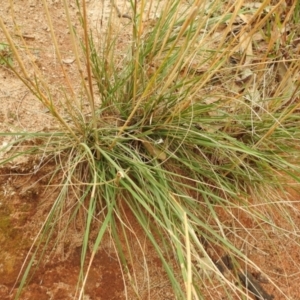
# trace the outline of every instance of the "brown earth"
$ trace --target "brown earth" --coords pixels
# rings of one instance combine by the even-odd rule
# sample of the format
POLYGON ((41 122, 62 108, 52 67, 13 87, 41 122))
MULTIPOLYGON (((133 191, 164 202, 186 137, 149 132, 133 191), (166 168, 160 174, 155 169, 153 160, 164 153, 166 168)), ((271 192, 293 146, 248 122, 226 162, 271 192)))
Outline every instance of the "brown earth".
MULTIPOLYGON (((31 163, 1 169, 0 182, 1 189, 0 194, 1 198, 0 207, 0 242, 1 246, 0 259, 0 299, 13 299, 20 281, 18 276, 27 255, 31 256, 33 252, 31 246, 47 215, 49 206, 54 202, 58 193, 57 188, 47 186, 53 166, 44 166, 41 171, 35 173, 31 166, 35 163, 31 163)), ((25 289, 21 299, 74 299, 80 267, 81 239, 74 233, 69 240, 73 243, 62 250, 59 245, 50 245, 38 267, 32 274, 29 285, 25 289)), ((136 299, 135 293, 130 287, 125 289, 124 282, 129 283, 122 270, 112 241, 106 236, 95 258, 87 280, 84 299, 129 299, 136 299)), ((150 245, 146 242, 142 247, 137 244, 136 235, 141 242, 146 240, 134 217, 127 210, 126 217, 129 226, 135 230, 131 242, 134 252, 131 254, 135 263, 134 269, 136 273, 132 279, 138 286, 138 292, 142 299, 173 299, 172 292, 161 264, 150 245), (146 265, 151 266, 150 270, 145 270, 145 263, 143 259, 146 254, 147 260, 146 265)), ((33 266, 38 263, 34 260, 33 266)), ((130 231, 126 234, 130 237, 130 231)))
MULTIPOLYGON (((56 187, 46 187, 55 166, 39 157, 30 161, 27 157, 18 159, 0 170, 0 299, 13 299, 20 281, 19 273, 28 254, 32 254, 31 246, 37 235, 48 213, 49 203, 53 203, 58 192, 56 187)), ((291 184, 282 195, 287 214, 274 209, 268 211, 277 226, 286 230, 282 231, 273 230, 266 222, 255 223, 240 209, 232 209, 231 215, 217 208, 217 213, 227 226, 225 235, 232 236, 233 243, 254 262, 261 271, 255 273, 268 293, 273 294, 276 300, 285 299, 300 300, 300 235, 300 200, 299 185, 291 184), (294 225, 288 220, 288 214, 293 221, 294 225)), ((131 239, 132 247, 137 250, 133 254, 135 265, 130 267, 135 270, 132 280, 138 288, 139 298, 129 283, 130 279, 122 272, 115 248, 109 237, 105 237, 101 247, 96 256, 88 278, 84 296, 84 300, 137 299, 172 300, 174 296, 166 275, 158 258, 132 215, 127 212, 128 222, 135 233, 135 237, 131 239), (137 241, 143 241, 143 246, 137 245, 137 241), (143 257, 148 258, 145 263, 143 257)), ((79 239, 74 232, 71 246, 63 253, 47 250, 42 262, 32 275, 30 282, 25 289, 21 299, 40 300, 74 299, 80 267, 80 242, 75 242, 79 239)), ((0 69, 0 132, 42 130, 56 125, 43 107, 8 69, 3 65, 0 69)), ((55 61, 55 55, 41 1, 32 0, 28 1, 14 1, 14 16, 21 32, 29 47, 35 50, 35 60, 39 70, 49 83, 53 83, 53 95, 61 77, 60 67, 55 61)), ((64 20, 65 15, 61 1, 47 0, 61 50, 71 79, 76 81, 76 66, 72 62, 71 44, 68 29, 64 20)), ((206 299, 229 299, 228 295, 224 295, 224 291, 207 281, 206 292, 206 299)), ((0 6, 0 13, 9 29, 13 30, 12 12, 8 1, 0 6)), ((96 1, 88 1, 88 14, 92 24, 96 24, 99 20, 98 12, 100 8, 96 1)), ((129 35, 125 26, 129 22, 127 18, 120 19, 115 15, 115 22, 124 26, 124 35, 119 47, 125 44, 129 35)), ((69 6, 74 25, 79 27, 79 22, 75 21, 76 7, 71 0, 69 6)), ((224 255, 208 245, 207 250, 215 258, 224 255)), ((116 2, 120 9, 127 13, 122 1, 116 2)), ((1 137, 0 144, 9 142, 9 139, 1 137)), ((59 98, 54 98, 54 103, 59 105, 59 98)), ((3 35, 0 31, 0 42, 4 41, 3 35)), ((266 206, 260 208, 269 210, 266 206)), ((110 5, 107 0, 108 11, 110 5)))

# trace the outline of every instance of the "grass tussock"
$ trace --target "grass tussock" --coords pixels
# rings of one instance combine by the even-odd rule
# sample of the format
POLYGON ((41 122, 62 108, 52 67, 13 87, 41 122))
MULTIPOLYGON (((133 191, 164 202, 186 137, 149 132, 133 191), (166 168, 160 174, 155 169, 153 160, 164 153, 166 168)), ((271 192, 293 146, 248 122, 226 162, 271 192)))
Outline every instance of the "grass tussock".
MULTIPOLYGON (((168 1, 141 1, 130 1, 128 17, 118 18, 121 7, 103 11, 99 27, 89 23, 86 5, 77 4, 81 27, 75 32, 65 0, 65 13, 78 74, 75 84, 64 64, 47 3, 43 3, 56 55, 64 80, 60 90, 53 93, 51 85, 31 59, 32 49, 16 43, 13 34, 0 17, 0 26, 6 38, 14 64, 7 60, 7 65, 49 111, 59 127, 50 132, 17 132, 12 146, 21 147, 27 141, 39 140, 39 144, 25 151, 15 151, 15 156, 41 153, 56 160, 62 178, 59 195, 52 207, 34 246, 47 247, 51 237, 58 229, 65 237, 71 225, 79 216, 83 221, 81 267, 76 297, 82 299, 87 276, 95 255, 106 233, 110 234, 116 246, 122 266, 130 278, 131 260, 124 254, 133 251, 127 239, 125 252, 120 237, 126 236, 127 223, 124 210, 129 208, 155 249, 168 275, 177 299, 202 299, 205 294, 205 282, 210 279, 199 271, 199 267, 219 281, 229 299, 235 295, 246 297, 242 286, 231 284, 213 262, 213 255, 205 250, 208 245, 229 255, 236 263, 243 262, 253 268, 257 268, 225 233, 222 216, 227 213, 235 220, 234 210, 241 210, 259 226, 274 224, 270 210, 287 210, 276 193, 284 189, 281 174, 298 181, 299 108, 299 54, 295 49, 298 39, 299 6, 295 0, 288 4, 284 1, 264 1, 260 4, 241 1, 168 1), (74 199, 67 205, 69 194, 74 199)), ((34 256, 28 262, 20 287, 21 293, 33 262, 34 256)), ((11 161, 14 156, 9 156, 4 162, 11 161)), ((295 226, 287 214, 286 219, 295 226)), ((232 234, 238 239, 238 232, 232 234)), ((7 59, 2 55, 1 62, 7 59)))

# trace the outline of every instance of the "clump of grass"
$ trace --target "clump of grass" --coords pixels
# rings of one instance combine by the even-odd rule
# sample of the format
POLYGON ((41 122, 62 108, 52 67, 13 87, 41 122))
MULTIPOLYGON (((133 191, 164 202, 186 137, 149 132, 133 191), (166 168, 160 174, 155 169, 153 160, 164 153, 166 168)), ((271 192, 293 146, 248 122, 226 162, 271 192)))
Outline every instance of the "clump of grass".
MULTIPOLYGON (((129 275, 130 257, 126 257, 120 238, 120 231, 126 237, 126 221, 124 210, 129 208, 155 249, 169 277, 177 299, 203 298, 205 280, 198 270, 199 265, 206 273, 213 272, 228 294, 246 295, 241 286, 233 286, 217 268, 206 249, 206 243, 228 254, 236 261, 244 261, 252 267, 256 267, 226 235, 220 209, 230 214, 232 209, 241 209, 258 224, 274 224, 268 213, 275 194, 265 192, 282 188, 282 181, 279 175, 283 173, 298 180, 297 147, 299 136, 298 96, 299 88, 291 78, 299 71, 299 58, 291 51, 288 58, 283 62, 282 44, 277 45, 271 34, 276 31, 295 17, 296 4, 285 10, 283 19, 279 20, 278 12, 283 12, 280 4, 268 8, 266 0, 259 8, 249 8, 241 2, 236 6, 217 1, 195 1, 190 4, 182 1, 167 1, 162 11, 155 1, 131 1, 131 19, 123 20, 126 25, 117 22, 114 7, 110 12, 106 26, 97 40, 97 31, 89 30, 85 4, 78 7, 82 28, 81 32, 75 32, 71 24, 68 7, 64 1, 82 93, 78 97, 63 63, 46 1, 43 2, 56 52, 66 83, 61 104, 54 104, 49 85, 40 75, 33 77, 29 75, 23 57, 1 19, 0 23, 18 65, 10 67, 60 124, 60 130, 52 133, 17 133, 22 140, 38 138, 46 142, 30 150, 35 154, 39 151, 56 157, 63 175, 60 194, 51 209, 35 246, 47 246, 52 233, 59 228, 63 237, 79 215, 84 217, 84 230, 82 236, 81 272, 76 297, 82 299, 87 276, 104 235, 109 232, 115 243, 123 267, 129 275), (131 28, 124 49, 120 49, 120 39, 125 28, 131 28), (66 204, 68 194, 73 194, 73 205, 66 204), (62 226, 61 217, 67 211, 69 216, 62 226), (266 210, 257 210, 254 204, 258 203, 266 210), (151 24, 151 12, 156 17, 151 24), (173 253, 177 264, 174 268, 173 253), (90 256, 88 246, 92 242, 90 256)), ((29 262, 18 293, 19 298, 35 256, 29 262)), ((128 251, 134 251, 127 242, 128 251)), ((294 40, 290 32, 290 44, 294 40)), ((280 210, 285 206, 278 204, 280 210)))

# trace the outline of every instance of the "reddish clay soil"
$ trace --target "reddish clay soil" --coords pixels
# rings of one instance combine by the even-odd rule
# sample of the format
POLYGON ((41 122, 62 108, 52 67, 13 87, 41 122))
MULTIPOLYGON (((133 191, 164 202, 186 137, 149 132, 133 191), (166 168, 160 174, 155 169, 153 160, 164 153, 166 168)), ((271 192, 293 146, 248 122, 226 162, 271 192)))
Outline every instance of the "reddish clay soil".
MULTIPOLYGON (((28 252, 32 254, 33 252, 30 248, 46 217, 49 204, 54 202, 58 193, 56 189, 47 187, 47 183, 53 166, 42 167, 43 171, 33 174, 31 166, 33 162, 28 165, 22 165, 17 168, 2 168, 0 175, 1 198, 0 209, 0 243, 1 247, 0 258, 0 299, 11 299, 15 296, 21 279, 18 276, 28 252)), ((37 269, 33 268, 30 282, 24 290, 21 299, 30 299, 34 300, 47 299, 74 299, 80 267, 81 245, 81 239, 74 235, 69 239, 73 245, 65 246, 63 250, 57 246, 50 244, 37 269), (54 247, 57 251, 51 251, 54 247)), ((113 244, 108 235, 104 240, 101 247, 96 256, 89 274, 84 295, 85 299, 135 299, 136 297, 126 277, 122 271, 113 244), (124 282, 128 285, 125 290, 124 282)), ((132 280, 136 282, 142 299, 173 299, 174 297, 166 275, 152 247, 146 243, 141 251, 140 247, 136 244, 137 239, 132 237, 133 257, 136 266, 129 266, 137 272, 132 280), (146 272, 144 268, 143 255, 147 255, 147 265, 152 268, 146 272)), ((135 235, 138 235, 140 240, 146 239, 137 223, 129 212, 125 213, 129 226, 135 229, 135 235)), ((131 237, 128 231, 127 235, 131 237)))
MULTIPOLYGON (((294 222, 294 226, 285 216, 282 210, 271 209, 269 213, 273 215, 274 225, 284 229, 279 231, 264 222, 255 222, 241 209, 234 208, 225 212, 220 208, 216 207, 216 212, 223 223, 226 236, 251 260, 257 265, 261 272, 248 265, 240 263, 244 270, 248 270, 257 279, 268 294, 274 295, 274 299, 299 299, 300 290, 298 282, 300 269, 299 244, 299 232, 295 232, 300 224, 300 194, 290 187, 288 200, 286 197, 286 211, 294 222)), ((56 187, 47 187, 54 166, 50 164, 42 167, 36 174, 33 167, 36 164, 32 161, 2 168, 0 172, 0 243, 1 247, 0 258, 0 299, 13 299, 16 294, 20 279, 19 274, 27 254, 30 258, 34 250, 30 248, 44 221, 49 210, 49 205, 55 201, 58 191, 56 187)), ((86 288, 84 292, 85 299, 166 299, 175 299, 163 267, 154 250, 150 245, 133 215, 125 208, 127 224, 133 231, 133 235, 128 231, 130 246, 134 249, 132 253, 134 265, 128 265, 134 272, 133 280, 138 287, 139 298, 130 284, 128 276, 122 270, 113 244, 108 234, 104 239, 96 256, 88 277, 86 288), (143 247, 138 246, 138 241, 143 241, 143 247), (146 256, 146 263, 142 260, 146 256)), ((25 288, 21 298, 34 300, 47 299, 74 299, 80 267, 81 239, 76 232, 71 230, 71 235, 63 248, 51 241, 38 267, 32 269, 29 283, 25 288)), ((213 277, 200 284, 206 299, 229 299, 224 293, 223 289, 213 277)), ((212 259, 216 260, 227 254, 219 248, 204 242, 204 246, 212 259)), ((236 285, 236 278, 227 272, 225 276, 236 285)), ((231 294, 232 299, 240 299, 231 294)), ((125 248, 125 240, 121 238, 125 248)), ((32 266, 38 266, 36 261, 32 266)), ((250 294, 248 299, 254 299, 250 294)))

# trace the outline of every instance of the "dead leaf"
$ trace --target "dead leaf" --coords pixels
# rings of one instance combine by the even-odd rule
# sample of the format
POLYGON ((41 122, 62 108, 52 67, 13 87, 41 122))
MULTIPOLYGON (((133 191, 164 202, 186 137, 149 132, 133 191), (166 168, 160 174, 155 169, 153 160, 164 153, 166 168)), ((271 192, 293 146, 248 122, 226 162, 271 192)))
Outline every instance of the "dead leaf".
POLYGON ((252 2, 248 3, 244 3, 243 6, 250 9, 259 9, 261 7, 262 3, 258 2, 252 2))
POLYGON ((288 98, 293 94, 296 88, 296 86, 293 81, 293 79, 291 75, 291 73, 288 67, 284 61, 281 61, 277 63, 277 71, 279 79, 280 85, 281 88, 282 86, 282 91, 284 95, 288 98))
POLYGON ((35 36, 29 34, 23 33, 25 34, 16 34, 16 36, 18 36, 28 40, 35 40, 35 36))
POLYGON ((206 257, 203 257, 198 259, 196 264, 199 269, 199 273, 201 276, 202 277, 207 277, 211 278, 215 272, 215 270, 214 272, 215 267, 213 263, 210 258, 206 257))
POLYGON ((68 58, 66 59, 62 59, 62 62, 65 64, 72 64, 75 60, 75 58, 68 58))
POLYGON ((252 104, 259 103, 261 99, 261 97, 260 93, 255 85, 252 86, 248 88, 248 92, 245 96, 245 98, 251 102, 252 104))
POLYGON ((141 141, 146 149, 150 154, 151 155, 159 160, 166 160, 167 156, 164 152, 156 147, 150 142, 145 140, 141 140, 141 141))
POLYGON ((3 141, 2 145, 0 147, 0 159, 3 159, 6 153, 10 151, 13 145, 13 143, 11 143, 10 139, 6 139, 8 140, 3 141))
POLYGON ((239 78, 238 82, 239 81, 240 82, 244 82, 250 79, 250 77, 254 76, 253 75, 253 71, 252 73, 251 69, 247 68, 244 68, 241 72, 239 78))
POLYGON ((243 23, 247 24, 250 23, 251 20, 253 16, 249 14, 245 15, 244 14, 240 14, 238 15, 243 22, 243 23))
POLYGON ((247 32, 243 32, 240 36, 239 51, 242 53, 246 56, 244 63, 245 64, 250 64, 252 60, 253 56, 252 41, 252 36, 247 32))
POLYGON ((252 37, 252 41, 260 41, 265 40, 265 36, 261 33, 259 32, 255 32, 257 33, 254 33, 252 37))

